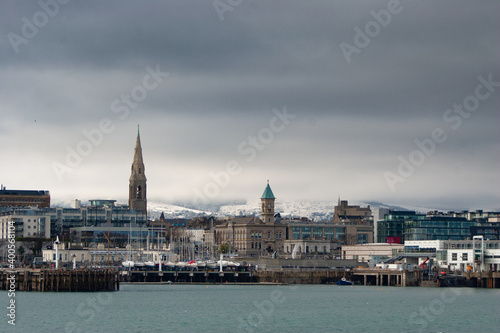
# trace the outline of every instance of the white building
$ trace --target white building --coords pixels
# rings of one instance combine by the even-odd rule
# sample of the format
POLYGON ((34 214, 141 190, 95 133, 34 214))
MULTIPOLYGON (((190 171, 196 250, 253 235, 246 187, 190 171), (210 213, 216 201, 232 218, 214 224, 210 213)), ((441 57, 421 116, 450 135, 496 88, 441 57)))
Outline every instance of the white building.
POLYGON ((346 245, 342 246, 342 259, 354 259, 359 261, 357 262, 368 262, 377 263, 381 260, 387 259, 398 256, 403 253, 404 249, 404 245, 392 243, 393 244, 385 243, 367 243, 369 244, 351 245, 346 245))
POLYGON ((496 271, 500 271, 500 241, 496 240, 487 240, 481 241, 483 236, 474 236, 475 241, 471 240, 454 241, 450 240, 442 241, 443 240, 420 241, 405 241, 405 254, 408 263, 412 257, 419 257, 418 265, 427 257, 433 258, 438 266, 447 268, 453 271, 479 270, 496 271), (482 270, 481 263, 483 264, 482 270))

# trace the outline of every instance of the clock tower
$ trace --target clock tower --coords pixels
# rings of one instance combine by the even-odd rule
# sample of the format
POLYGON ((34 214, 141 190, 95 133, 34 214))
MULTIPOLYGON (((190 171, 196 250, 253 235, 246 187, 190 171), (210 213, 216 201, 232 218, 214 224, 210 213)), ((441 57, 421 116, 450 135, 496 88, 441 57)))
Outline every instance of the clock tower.
POLYGON ((138 130, 134 155, 133 162, 131 168, 131 175, 129 181, 129 208, 134 209, 141 210, 146 216, 147 214, 146 178, 142 154, 142 149, 140 140, 139 127, 138 130))
POLYGON ((271 189, 268 181, 267 185, 263 194, 261 198, 262 207, 261 212, 261 217, 264 223, 274 223, 274 207, 275 197, 271 189))

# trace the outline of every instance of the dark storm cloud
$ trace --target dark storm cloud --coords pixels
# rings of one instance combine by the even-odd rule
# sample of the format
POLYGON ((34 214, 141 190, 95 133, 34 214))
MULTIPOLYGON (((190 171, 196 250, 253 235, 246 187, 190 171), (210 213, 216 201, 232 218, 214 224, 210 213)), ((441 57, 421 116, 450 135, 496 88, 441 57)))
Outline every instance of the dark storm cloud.
MULTIPOLYGON (((389 1, 245 1, 223 15, 222 21, 211 1, 74 1, 59 6, 58 12, 25 43, 17 45, 18 53, 11 43, 12 33, 22 35, 23 17, 32 22, 34 14, 42 10, 36 1, 4 1, 0 17, 0 90, 2 121, 0 135, 10 142, 23 142, 27 137, 11 138, 19 132, 28 133, 30 139, 43 135, 48 143, 35 145, 39 150, 45 147, 46 171, 51 174, 50 162, 64 160, 67 146, 75 147, 83 139, 82 130, 96 128, 102 119, 109 118, 115 127, 63 184, 47 182, 50 188, 74 188, 75 176, 95 175, 96 163, 109 156, 130 163, 129 151, 119 151, 138 122, 142 125, 145 149, 155 162, 171 166, 178 174, 175 180, 163 175, 158 166, 150 179, 163 179, 165 183, 153 183, 147 188, 161 197, 167 184, 174 186, 175 192, 190 197, 193 187, 202 187, 210 170, 220 170, 228 160, 245 161, 237 146, 268 125, 274 108, 285 108, 298 117, 251 163, 245 164, 244 179, 234 178, 226 196, 255 191, 249 176, 280 179, 284 182, 294 175, 302 194, 330 200, 331 189, 357 197, 393 200, 418 197, 425 201, 426 190, 417 183, 444 184, 443 197, 460 187, 460 175, 470 175, 480 186, 468 185, 472 192, 483 200, 487 181, 479 174, 489 174, 489 184, 498 182, 498 177, 487 172, 498 167, 498 108, 500 92, 495 91, 455 130, 444 119, 445 112, 474 93, 480 76, 500 81, 497 59, 500 53, 497 17, 500 7, 498 1, 483 1, 481 5, 466 1, 401 1, 399 13, 391 16, 389 23, 347 60, 339 44, 344 43, 356 46, 356 27, 364 31, 367 23, 375 20, 373 14, 387 9, 389 1), (416 148, 414 140, 429 138, 434 128, 442 128, 448 137, 413 175, 399 185, 396 193, 389 192, 382 174, 397 169, 399 156, 407 157, 416 148), (112 108, 112 103, 142 84, 148 69, 158 67, 169 75, 122 119, 112 108), (476 156, 483 164, 464 160, 464 156, 476 156), (270 160, 275 171, 265 170, 270 160), (194 182, 193 175, 202 178, 201 183, 194 182), (459 170, 454 175, 444 171, 449 170, 459 170), (313 173, 319 180, 309 180, 313 173)), ((6 156, 19 157, 15 146, 5 150, 6 156)), ((116 179, 127 179, 128 167, 116 179)))

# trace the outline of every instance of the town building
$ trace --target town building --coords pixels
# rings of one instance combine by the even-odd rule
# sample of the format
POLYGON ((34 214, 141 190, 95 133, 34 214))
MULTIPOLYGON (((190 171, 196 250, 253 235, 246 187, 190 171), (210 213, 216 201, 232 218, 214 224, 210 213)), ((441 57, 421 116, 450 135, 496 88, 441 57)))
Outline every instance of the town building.
POLYGON ((346 245, 342 246, 341 251, 341 259, 354 259, 359 261, 357 262, 367 262, 376 263, 398 256, 404 252, 404 244, 374 243, 366 243, 368 244, 352 245, 346 245))
POLYGON ((0 188, 0 208, 11 207, 33 207, 46 208, 50 207, 50 195, 49 191, 43 190, 8 190, 2 185, 0 188))
POLYGON ((369 204, 367 207, 361 207, 358 205, 349 205, 348 201, 342 200, 341 201, 339 196, 338 203, 334 208, 333 223, 358 224, 372 224, 373 218, 370 206, 369 204))
POLYGON ((71 265, 74 259, 78 266, 84 266, 107 265, 121 265, 122 262, 127 260, 144 262, 149 261, 156 263, 159 261, 166 262, 176 262, 180 256, 166 249, 155 250, 129 246, 125 248, 112 248, 108 249, 102 244, 95 248, 89 248, 70 244, 67 246, 63 243, 59 243, 56 251, 55 244, 49 248, 42 250, 43 261, 50 265, 54 265, 56 260, 56 252, 59 257, 59 265, 71 265))
POLYGON ((319 223, 304 219, 290 219, 281 221, 287 226, 284 254, 288 255, 294 252, 303 256, 318 254, 322 254, 336 256, 340 255, 337 250, 343 245, 351 244, 349 245, 369 243, 373 243, 373 227, 365 225, 354 225, 338 223, 319 223))
POLYGON ((253 216, 249 217, 231 217, 219 225, 215 226, 215 244, 220 245, 227 246, 229 252, 234 252, 241 256, 258 257, 264 255, 269 255, 275 252, 282 253, 284 249, 284 243, 286 235, 286 225, 279 222, 274 215, 274 208, 275 198, 268 181, 268 183, 261 197, 261 218, 253 216))
POLYGON ((485 222, 484 226, 476 220, 469 220, 463 216, 458 216, 451 214, 437 214, 435 211, 430 214, 421 214, 414 211, 396 211, 390 210, 383 221, 377 221, 377 242, 382 243, 403 243, 408 240, 463 240, 470 239, 475 235, 482 235, 487 239, 497 239, 499 226, 496 222, 485 222))
POLYGON ((71 228, 84 228, 82 229, 75 229, 76 232, 86 228, 93 234, 90 238, 97 239, 100 232, 98 227, 103 227, 107 228, 108 222, 110 227, 120 228, 125 228, 122 232, 128 232, 129 225, 140 226, 146 224, 146 216, 142 210, 132 210, 125 206, 116 206, 114 200, 90 200, 90 205, 82 206, 78 200, 79 205, 69 208, 62 207, 42 208, 21 208, 0 212, 0 239, 7 239, 7 235, 8 221, 14 221, 16 228, 16 237, 35 237, 54 238, 58 235, 62 235, 71 236, 71 228))

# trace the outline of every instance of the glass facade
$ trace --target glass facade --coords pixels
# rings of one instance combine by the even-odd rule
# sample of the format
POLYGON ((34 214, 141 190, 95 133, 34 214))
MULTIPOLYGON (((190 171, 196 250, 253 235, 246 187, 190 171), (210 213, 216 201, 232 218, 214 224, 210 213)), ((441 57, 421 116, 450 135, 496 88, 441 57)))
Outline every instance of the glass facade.
POLYGON ((332 227, 325 227, 324 230, 324 234, 326 239, 329 240, 333 240, 334 234, 334 228, 332 227))
POLYGON ((309 227, 302 227, 302 239, 307 239, 311 238, 311 229, 313 228, 309 227))
POLYGON ((339 228, 335 228, 335 239, 338 241, 342 242, 345 238, 345 227, 337 227, 339 228))
POLYGON ((382 243, 387 242, 389 238, 400 238, 402 244, 406 240, 463 240, 471 237, 471 228, 477 225, 477 221, 468 221, 464 218, 460 217, 436 216, 432 216, 428 217, 423 214, 418 214, 414 212, 390 212, 384 221, 379 221, 377 225, 377 242, 382 243))
POLYGON ((321 227, 314 227, 313 230, 313 235, 314 239, 319 239, 317 240, 323 239, 323 228, 321 227))

